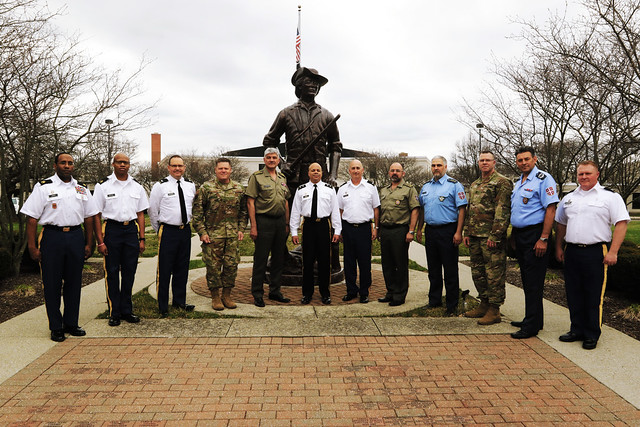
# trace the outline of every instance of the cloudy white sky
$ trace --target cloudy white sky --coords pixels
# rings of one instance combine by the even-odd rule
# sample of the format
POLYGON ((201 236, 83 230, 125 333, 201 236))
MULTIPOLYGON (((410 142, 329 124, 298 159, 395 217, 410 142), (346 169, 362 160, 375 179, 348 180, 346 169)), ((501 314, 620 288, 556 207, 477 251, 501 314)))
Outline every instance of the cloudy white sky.
POLYGON ((302 5, 302 64, 318 70, 330 80, 317 97, 317 102, 341 117, 338 123, 344 146, 355 149, 406 152, 412 155, 450 154, 456 141, 463 139, 470 130, 457 121, 462 98, 473 99, 484 82, 492 77, 489 72, 491 57, 506 58, 522 55, 522 43, 509 37, 521 29, 511 22, 516 18, 544 20, 550 11, 565 7, 559 0, 516 1, 512 0, 393 1, 361 0, 354 1, 336 0, 191 0, 182 2, 162 0, 49 0, 50 7, 54 9, 66 3, 66 11, 56 22, 65 32, 80 33, 83 47, 108 67, 136 67, 143 55, 154 60, 143 73, 147 99, 160 101, 153 115, 153 125, 130 135, 139 145, 138 160, 150 161, 150 133, 161 132, 163 154, 192 150, 209 152, 219 147, 238 149, 259 145, 279 110, 296 101, 290 78, 295 68, 294 44, 298 4, 302 5))

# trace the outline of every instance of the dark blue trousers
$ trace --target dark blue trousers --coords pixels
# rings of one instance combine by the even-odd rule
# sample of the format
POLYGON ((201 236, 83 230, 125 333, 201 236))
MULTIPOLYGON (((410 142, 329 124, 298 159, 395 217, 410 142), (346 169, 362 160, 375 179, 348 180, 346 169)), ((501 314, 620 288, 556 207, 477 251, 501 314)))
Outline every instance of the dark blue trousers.
POLYGON ((104 241, 108 251, 108 255, 104 259, 106 290, 110 317, 119 319, 121 315, 132 314, 132 289, 138 262, 139 250, 138 229, 137 222, 132 221, 125 225, 112 221, 106 221, 104 228, 104 241))
POLYGON ((82 227, 67 232, 46 228, 42 232, 40 239, 41 263, 41 271, 44 289, 45 304, 50 330, 60 330, 66 326, 72 328, 78 326, 79 309, 82 281, 82 273, 84 261, 84 251, 85 241, 82 227), (60 311, 61 298, 64 302, 64 315, 60 311))
POLYGON ((372 249, 371 230, 371 223, 368 222, 354 225, 342 220, 342 232, 344 256, 344 269, 347 295, 355 295, 359 294, 363 297, 368 297, 372 280, 371 271, 371 253, 372 249), (356 283, 358 266, 360 270, 360 287, 356 283))
POLYGON ((186 286, 188 275, 191 245, 191 229, 188 224, 182 228, 165 224, 162 224, 159 229, 158 238, 158 264, 156 284, 159 309, 160 313, 168 311, 169 287, 171 283, 173 305, 182 305, 186 304, 186 286))
POLYGON ((459 285, 458 262, 459 255, 458 247, 453 244, 453 237, 457 228, 457 223, 452 223, 439 226, 431 226, 427 225, 425 228, 425 246, 429 279, 430 283, 429 290, 429 304, 436 306, 442 304, 443 280, 443 269, 444 271, 444 286, 446 290, 446 310, 453 311, 457 309, 459 297, 459 285))
POLYGON ((566 292, 571 324, 571 332, 586 339, 598 340, 601 334, 602 314, 603 301, 606 287, 606 275, 607 267, 603 262, 604 257, 608 250, 607 245, 603 243, 584 247, 568 244, 565 250, 564 275, 566 292))
POLYGON ((520 267, 521 276, 525 298, 525 315, 521 329, 526 332, 531 333, 536 333, 543 328, 544 319, 543 304, 543 291, 550 250, 548 249, 542 257, 536 257, 534 247, 541 235, 543 227, 543 223, 523 228, 513 228, 512 233, 515 239, 517 260, 520 267))

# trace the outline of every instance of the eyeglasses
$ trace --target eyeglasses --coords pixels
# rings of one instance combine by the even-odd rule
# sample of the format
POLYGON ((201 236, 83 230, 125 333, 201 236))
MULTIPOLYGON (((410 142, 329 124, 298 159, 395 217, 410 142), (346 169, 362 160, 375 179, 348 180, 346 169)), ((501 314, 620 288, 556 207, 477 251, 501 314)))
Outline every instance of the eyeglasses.
POLYGON ((186 166, 184 165, 169 165, 169 167, 176 168, 182 168, 186 166))

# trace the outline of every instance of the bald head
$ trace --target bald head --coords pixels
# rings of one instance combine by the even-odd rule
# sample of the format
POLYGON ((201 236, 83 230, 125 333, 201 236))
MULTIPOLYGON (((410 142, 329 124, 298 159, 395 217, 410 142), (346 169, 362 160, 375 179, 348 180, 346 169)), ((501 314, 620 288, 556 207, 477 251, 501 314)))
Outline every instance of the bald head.
POLYGON ((357 185, 361 182, 363 173, 363 168, 362 163, 358 160, 352 160, 349 164, 349 169, 348 169, 353 185, 357 185))
POLYGON ((389 171, 389 176, 393 184, 398 183, 404 178, 405 174, 403 167, 400 163, 396 162, 392 164, 391 165, 389 171))
POLYGON ((313 163, 309 166, 308 173, 309 178, 312 183, 317 184, 322 178, 322 168, 319 163, 313 163))

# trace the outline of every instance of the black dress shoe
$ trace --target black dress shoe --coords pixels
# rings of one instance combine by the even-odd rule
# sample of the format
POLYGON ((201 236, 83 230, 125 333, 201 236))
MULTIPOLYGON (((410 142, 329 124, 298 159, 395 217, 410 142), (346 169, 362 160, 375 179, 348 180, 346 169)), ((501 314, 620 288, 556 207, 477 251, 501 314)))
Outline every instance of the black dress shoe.
POLYGON ((444 305, 441 303, 428 303, 428 308, 436 308, 441 307, 444 305))
POLYGON ((173 307, 182 309, 188 312, 190 312, 194 310, 195 306, 190 304, 172 304, 173 307))
POLYGON ((64 330, 52 330, 50 336, 52 341, 59 342, 61 342, 65 340, 66 338, 64 332, 64 330))
POLYGON ((140 322, 140 318, 137 316, 133 314, 125 314, 121 316, 121 319, 124 320, 129 323, 138 323, 140 322))
POLYGON ((324 297, 323 296, 321 300, 322 304, 328 305, 331 304, 331 298, 328 296, 324 297))
POLYGON ((389 302, 389 306, 398 306, 403 305, 405 301, 395 300, 393 300, 389 302))
POLYGON ((368 296, 361 296, 359 301, 361 302, 359 303, 365 304, 369 302, 369 300, 368 296))
POLYGON ((344 302, 350 301, 356 298, 357 298, 357 294, 346 294, 346 295, 342 297, 342 301, 346 301, 344 302))
POLYGON ((512 321, 510 324, 515 327, 521 328, 523 326, 524 322, 522 321, 512 321))
POLYGON ((290 299, 283 296, 282 294, 278 295, 271 295, 271 294, 267 297, 271 300, 272 300, 283 303, 288 303, 291 301, 290 299))
POLYGON ((456 317, 457 315, 457 314, 456 310, 446 310, 445 313, 445 317, 456 317))
POLYGON ((265 307, 265 303, 263 298, 261 297, 254 297, 254 305, 258 307, 265 307))
POLYGON ((109 326, 114 327, 118 326, 122 323, 121 322, 119 318, 110 317, 108 323, 109 326))
POLYGON ((583 337, 574 333, 570 331, 558 337, 560 338, 558 339, 563 342, 573 342, 583 340, 583 337))
POLYGON ((311 301, 311 297, 305 296, 303 296, 301 300, 301 304, 306 305, 310 303, 311 301))
POLYGON ((162 312, 160 314, 161 318, 168 318, 169 314, 167 311, 162 312))
POLYGON ((380 298, 379 297, 378 302, 383 303, 388 303, 392 301, 392 297, 388 296, 384 296, 386 297, 380 298))
POLYGON ((521 329, 521 330, 514 332, 510 334, 512 338, 517 339, 524 339, 536 336, 538 332, 528 332, 521 329))
POLYGON ((582 345, 583 349, 590 350, 595 349, 597 345, 597 340, 593 339, 585 339, 582 345))
POLYGON ((73 327, 69 327, 65 326, 64 331, 64 332, 68 333, 73 336, 84 336, 86 335, 86 331, 80 327, 79 326, 73 327))

